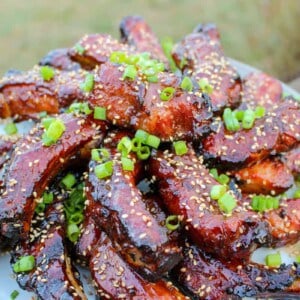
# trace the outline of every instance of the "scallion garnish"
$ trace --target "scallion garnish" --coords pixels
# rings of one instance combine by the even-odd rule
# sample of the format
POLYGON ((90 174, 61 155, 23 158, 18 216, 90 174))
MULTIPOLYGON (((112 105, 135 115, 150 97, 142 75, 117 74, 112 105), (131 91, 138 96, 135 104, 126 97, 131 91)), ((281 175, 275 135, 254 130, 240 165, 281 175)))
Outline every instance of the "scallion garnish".
POLYGON ((172 72, 176 72, 178 70, 172 56, 172 50, 174 46, 173 40, 169 37, 165 37, 161 42, 162 48, 167 58, 169 63, 170 69, 172 72))
POLYGON ((142 142, 140 143, 145 143, 149 135, 150 134, 145 131, 140 129, 138 129, 135 134, 135 138, 139 139, 142 142))
POLYGON ((150 148, 147 146, 143 146, 139 148, 137 152, 137 155, 138 159, 142 160, 146 160, 150 157, 151 151, 150 153, 150 148))
POLYGON ((180 221, 178 216, 176 215, 171 215, 166 218, 165 224, 168 230, 173 231, 179 228, 180 224, 180 221))
POLYGON ((75 185, 77 180, 76 181, 76 177, 71 173, 69 173, 61 180, 61 184, 68 190, 69 190, 75 185))
POLYGON ((242 126, 244 129, 248 129, 252 128, 255 120, 255 112, 252 110, 248 109, 244 111, 244 113, 242 121, 242 126))
POLYGON ((77 43, 74 47, 75 51, 80 55, 83 55, 85 51, 85 49, 81 44, 77 43))
POLYGON ((18 130, 15 124, 13 123, 9 123, 5 125, 4 129, 5 133, 9 135, 13 135, 17 133, 18 131, 18 130))
POLYGON ((13 269, 15 273, 28 272, 34 269, 35 265, 35 260, 34 256, 30 255, 28 256, 24 256, 19 258, 13 265, 13 269))
POLYGON ((47 129, 42 136, 43 144, 46 146, 51 146, 51 145, 56 143, 63 134, 66 128, 62 120, 58 119, 54 119, 49 125, 47 129))
POLYGON ((112 52, 110 56, 110 61, 113 63, 121 64, 127 61, 127 56, 125 52, 117 51, 113 52, 112 52))
POLYGON ((162 90, 164 91, 161 91, 160 95, 160 99, 163 101, 168 101, 172 99, 175 93, 175 89, 172 87, 167 87, 162 90))
POLYGON ((43 203, 47 204, 51 204, 52 203, 54 198, 54 195, 51 191, 50 193, 44 192, 43 195, 43 203))
POLYGON ((226 129, 232 131, 237 131, 241 128, 240 127, 238 120, 235 115, 230 108, 226 108, 223 113, 223 120, 225 124, 226 129))
POLYGON ((265 116, 265 108, 261 106, 257 106, 255 109, 255 117, 257 118, 261 118, 265 116))
POLYGON ((192 80, 188 77, 184 77, 182 81, 180 87, 182 87, 180 88, 189 92, 193 90, 193 84, 192 80))
POLYGON ((294 193, 293 197, 294 195, 294 198, 300 198, 300 189, 297 189, 294 193))
POLYGON ((252 198, 252 200, 251 205, 253 210, 256 211, 263 212, 267 210, 273 209, 277 209, 279 206, 279 199, 275 197, 262 195, 257 195, 252 198))
POLYGON ((157 149, 159 147, 160 143, 160 138, 154 135, 148 134, 147 138, 145 142, 145 145, 147 145, 153 148, 157 149))
POLYGON ((279 252, 276 253, 267 255, 265 259, 266 263, 267 266, 272 267, 279 267, 281 265, 282 261, 281 256, 279 252))
POLYGON ((71 112, 83 113, 87 115, 91 113, 92 113, 92 111, 89 107, 88 103, 84 103, 76 102, 74 103, 72 103, 69 108, 68 111, 71 112))
POLYGON ((78 224, 82 223, 82 222, 84 219, 83 213, 80 211, 76 211, 78 212, 75 212, 69 216, 68 221, 69 224, 74 224, 78 225, 78 224))
POLYGON ((225 185, 216 185, 212 186, 210 193, 210 197, 214 200, 218 200, 219 199, 225 194, 227 189, 225 185))
POLYGON ((71 224, 68 224, 67 229, 67 236, 71 242, 75 243, 78 239, 80 234, 80 229, 77 224, 73 223, 69 223, 71 224))
POLYGON ((101 120, 106 120, 106 108, 104 107, 97 107, 99 106, 95 107, 94 112, 94 116, 93 114, 94 119, 101 120))
POLYGON ((100 164, 96 166, 94 171, 97 178, 101 179, 112 176, 113 170, 113 161, 107 161, 107 162, 100 164))
POLYGON ((123 157, 125 157, 129 154, 132 149, 132 142, 130 138, 126 136, 120 140, 120 141, 117 146, 117 150, 121 153, 123 157))
POLYGON ((85 81, 80 85, 81 89, 85 92, 91 92, 93 90, 94 84, 94 75, 92 74, 87 74, 85 78, 85 81))
POLYGON ((91 154, 92 160, 99 162, 103 162, 108 159, 109 159, 110 155, 110 154, 109 150, 104 148, 99 148, 101 149, 93 149, 91 150, 91 154))
POLYGON ((10 295, 10 300, 14 300, 19 296, 19 292, 16 290, 14 290, 10 295))
POLYGON ((211 86, 206 78, 203 78, 198 81, 199 86, 202 91, 203 92, 207 94, 210 94, 214 91, 213 90, 212 84, 211 86))
POLYGON ((137 74, 137 70, 135 66, 133 65, 127 65, 124 71, 123 75, 123 79, 127 79, 134 80, 136 78, 137 74))
POLYGON ((40 69, 40 75, 42 76, 43 80, 48 81, 49 81, 54 78, 55 74, 55 73, 54 69, 48 66, 42 66, 40 69))
POLYGON ((176 155, 183 155, 187 153, 188 151, 188 149, 185 141, 175 141, 174 143, 173 141, 173 146, 175 150, 176 155))
POLYGON ((236 207, 237 203, 235 198, 228 192, 227 192, 221 196, 218 200, 218 204, 220 209, 224 212, 228 214, 232 212, 232 210, 236 207))
POLYGON ((124 157, 122 157, 121 160, 122 165, 122 169, 125 171, 133 171, 134 169, 134 163, 131 159, 124 157))

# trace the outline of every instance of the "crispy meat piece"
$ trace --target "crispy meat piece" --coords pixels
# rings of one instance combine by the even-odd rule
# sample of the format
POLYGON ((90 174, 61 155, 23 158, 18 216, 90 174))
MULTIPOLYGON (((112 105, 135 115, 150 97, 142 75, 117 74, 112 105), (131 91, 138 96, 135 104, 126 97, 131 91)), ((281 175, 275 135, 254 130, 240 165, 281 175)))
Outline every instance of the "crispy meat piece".
POLYGON ((14 263, 19 257, 29 255, 34 256, 36 263, 35 267, 32 271, 18 274, 17 279, 18 283, 23 289, 34 292, 38 295, 39 299, 46 300, 51 299, 55 300, 64 299, 80 300, 87 299, 83 292, 82 286, 77 274, 75 275, 76 270, 72 264, 66 249, 64 215, 62 204, 56 203, 47 209, 45 215, 41 218, 43 221, 37 223, 38 227, 32 228, 33 242, 27 241, 18 246, 13 254, 12 262, 14 263))
POLYGON ((30 228, 30 225, 36 204, 36 199, 39 199, 48 183, 54 178, 57 173, 65 167, 71 157, 77 154, 79 150, 92 140, 96 140, 101 141, 105 128, 102 122, 97 127, 90 119, 82 117, 76 117, 71 114, 65 114, 58 117, 64 122, 66 129, 62 136, 57 143, 49 147, 43 146, 41 138, 43 131, 40 127, 34 128, 28 136, 21 138, 17 144, 11 160, 11 162, 5 178, 5 188, 0 201, 0 235, 4 236, 12 244, 21 239, 26 239, 30 228))
POLYGON ((63 49, 57 49, 53 50, 48 53, 40 60, 39 65, 43 66, 47 65, 55 68, 60 70, 69 71, 75 71, 80 69, 80 65, 77 63, 71 60, 70 56, 68 54, 69 49, 65 48, 61 48, 63 49))
POLYGON ((255 264, 248 262, 244 265, 238 265, 234 263, 230 263, 222 262, 205 253, 195 246, 187 243, 184 249, 184 259, 172 272, 172 277, 182 286, 184 290, 192 294, 193 299, 204 299, 208 300, 229 299, 239 299, 242 297, 251 297, 259 294, 263 292, 275 292, 287 290, 299 275, 300 268, 295 270, 291 265, 283 265, 279 268, 274 269, 270 268, 266 269, 264 266, 255 264))
POLYGON ((246 167, 238 170, 233 173, 237 180, 239 186, 244 193, 267 194, 277 195, 282 193, 288 189, 292 186, 294 182, 294 178, 290 170, 287 165, 282 162, 279 157, 271 157, 257 163, 251 166, 246 167))
POLYGON ((257 72, 247 75, 243 80, 243 91, 242 102, 239 109, 254 109, 258 106, 262 106, 268 111, 272 110, 282 104, 282 86, 280 82, 276 79, 264 73, 257 72))
POLYGON ((0 82, 0 118, 14 117, 20 120, 35 117, 40 112, 44 111, 50 114, 58 113, 60 108, 68 106, 77 99, 83 100, 86 97, 80 88, 80 84, 85 80, 86 72, 81 70, 69 72, 56 70, 54 78, 48 81, 45 81, 40 74, 40 67, 36 66, 33 70, 14 76, 4 77, 0 82))
POLYGON ((190 299, 182 295, 173 285, 161 280, 154 283, 146 281, 131 269, 122 259, 117 252, 111 241, 105 233, 101 231, 99 242, 94 247, 90 263, 90 268, 93 280, 94 280, 99 296, 104 298, 121 299, 138 299, 142 300, 155 299, 164 299, 168 300, 175 299, 173 300, 190 299))
POLYGON ((182 216, 184 225, 188 235, 197 243, 200 248, 223 259, 234 260, 239 260, 247 258, 256 247, 258 242, 265 242, 267 234, 267 227, 265 223, 259 219, 256 213, 247 209, 247 207, 240 204, 233 211, 231 215, 227 216, 222 213, 216 201, 210 198, 210 193, 212 186, 219 184, 210 174, 203 164, 201 159, 196 156, 190 148, 188 154, 181 156, 177 156, 167 150, 162 153, 160 151, 150 159, 150 172, 157 179, 160 194, 164 201, 164 203, 171 214, 182 216))
POLYGON ((167 64, 167 59, 165 55, 158 39, 150 27, 141 16, 126 16, 121 22, 120 26, 121 38, 122 42, 127 43, 135 48, 139 52, 147 52, 155 59, 157 59, 167 64))
POLYGON ((123 171, 120 162, 120 155, 116 153, 114 149, 111 149, 113 162, 114 162, 113 173, 110 178, 99 180, 94 173, 96 163, 91 160, 89 176, 87 184, 87 198, 89 202, 90 208, 86 215, 90 212, 96 224, 101 227, 105 231, 126 261, 137 270, 152 280, 160 277, 177 264, 181 257, 179 248, 176 241, 171 239, 168 234, 168 230, 157 221, 155 217, 147 208, 145 204, 142 200, 142 196, 136 186, 136 177, 140 167, 138 162, 135 166, 134 172, 123 171))
POLYGON ((300 174, 300 147, 298 147, 284 154, 283 159, 283 160, 287 166, 295 176, 296 176, 300 174))
POLYGON ((89 34, 91 35, 86 35, 79 40, 74 47, 69 50, 69 54, 73 60, 79 63, 82 68, 89 70, 94 69, 98 65, 100 65, 108 61, 112 52, 121 51, 129 54, 134 52, 133 48, 128 46, 127 44, 123 44, 118 41, 111 36, 107 34, 89 34), (82 48, 82 52, 77 48, 82 48))
POLYGON ((236 132, 229 132, 224 127, 223 122, 218 123, 217 129, 202 141, 202 150, 205 158, 210 164, 214 164, 223 169, 233 169, 248 164, 252 164, 257 161, 265 158, 271 154, 275 154, 287 151, 297 145, 300 140, 300 113, 299 104, 291 99, 287 100, 281 106, 277 107, 274 111, 262 118, 255 121, 254 125, 250 130, 241 129, 236 132))
POLYGON ((271 210, 264 213, 263 218, 268 224, 269 228, 269 235, 266 246, 275 247, 279 247, 284 245, 296 243, 299 239, 300 235, 300 199, 289 199, 291 200, 282 201, 279 208, 275 210, 271 210))
POLYGON ((240 104, 241 80, 235 68, 231 66, 228 60, 225 56, 219 40, 219 35, 216 28, 210 24, 206 25, 198 26, 194 32, 184 37, 181 42, 177 44, 173 50, 173 57, 178 67, 183 70, 189 75, 198 81, 205 78, 213 88, 213 91, 210 95, 213 111, 217 113, 222 111, 226 107, 236 107, 240 104))
POLYGON ((123 70, 110 63, 107 63, 102 65, 96 73, 95 80, 95 86, 88 98, 89 103, 93 106, 99 106, 106 107, 107 111, 107 120, 116 125, 124 127, 132 127, 136 129, 142 129, 165 140, 189 138, 198 137, 208 132, 211 116, 210 103, 209 99, 192 93, 188 93, 180 89, 180 79, 173 74, 167 73, 160 73, 159 78, 159 83, 147 83, 138 79, 134 80, 122 80, 123 70), (160 93, 164 88, 170 86, 174 87, 176 91, 173 97, 170 101, 161 101, 160 97, 160 93))
POLYGON ((9 160, 11 152, 13 151, 13 148, 17 139, 18 138, 14 138, 6 136, 1 136, 0 139, 0 169, 2 168, 6 161, 7 162, 9 160))

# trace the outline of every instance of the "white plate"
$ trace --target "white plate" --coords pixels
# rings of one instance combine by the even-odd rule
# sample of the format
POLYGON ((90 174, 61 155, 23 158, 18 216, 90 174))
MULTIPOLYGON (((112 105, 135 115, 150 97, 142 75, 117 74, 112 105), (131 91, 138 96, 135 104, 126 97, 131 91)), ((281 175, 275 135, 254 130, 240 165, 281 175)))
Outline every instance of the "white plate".
MULTIPOLYGON (((29 293, 20 289, 14 277, 10 264, 9 263, 10 257, 7 253, 7 255, 0 255, 0 300, 6 300, 10 299, 10 295, 12 291, 17 290, 20 294, 17 298, 17 300, 31 300, 37 298, 31 293, 29 293)), ((258 70, 250 66, 244 64, 230 58, 231 63, 237 68, 241 76, 243 77, 252 72, 258 72, 258 70)), ((280 248, 279 250, 285 263, 293 263, 293 256, 292 254, 296 246, 300 250, 300 241, 298 244, 290 247, 280 248)), ((85 291, 88 296, 88 300, 94 300, 95 298, 92 286, 88 283, 89 277, 89 273, 85 270, 80 269, 82 275, 81 277, 84 283, 85 291)), ((277 252, 278 250, 271 249, 261 248, 254 253, 252 259, 259 263, 264 263, 264 259, 267 254, 277 252)), ((294 96, 299 96, 299 93, 294 90, 288 86, 282 83, 285 92, 290 94, 294 96)), ((23 124, 18 126, 19 132, 21 132, 24 130, 28 130, 32 124, 28 122, 24 122, 23 124)), ((3 127, 0 123, 0 134, 3 134, 3 127)))

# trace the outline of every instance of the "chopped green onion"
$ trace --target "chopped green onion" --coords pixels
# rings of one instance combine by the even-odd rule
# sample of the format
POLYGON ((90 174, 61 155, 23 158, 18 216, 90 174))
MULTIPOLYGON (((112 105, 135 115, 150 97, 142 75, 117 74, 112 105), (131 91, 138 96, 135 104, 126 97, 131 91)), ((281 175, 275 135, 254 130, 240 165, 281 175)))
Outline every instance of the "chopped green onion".
POLYGON ((149 76, 147 77, 147 81, 153 83, 157 83, 158 81, 158 76, 156 75, 152 75, 154 76, 149 76))
POLYGON ((235 117, 238 121, 242 121, 243 120, 245 111, 239 110, 237 110, 233 112, 235 117))
POLYGON ((188 65, 188 61, 187 58, 183 57, 180 62, 179 64, 179 68, 182 69, 186 66, 188 65))
POLYGON ((149 134, 147 137, 145 144, 152 147, 156 149, 159 147, 160 143, 160 138, 154 135, 149 134))
POLYGON ((160 94, 160 99, 163 101, 168 101, 173 98, 173 97, 175 93, 175 89, 172 87, 166 87, 168 88, 164 88, 162 92, 160 94))
POLYGON ((91 92, 93 90, 94 84, 94 75, 92 74, 87 74, 85 80, 81 85, 81 89, 85 92, 91 92))
POLYGON ((300 198, 300 189, 297 189, 294 193, 294 198, 300 198))
POLYGON ((225 184, 229 183, 230 179, 226 174, 220 174, 216 180, 221 184, 225 185, 225 184))
POLYGON ((121 158, 122 166, 123 170, 126 171, 133 171, 134 169, 134 163, 131 159, 124 157, 121 158))
POLYGON ((217 180, 218 178, 218 170, 215 168, 211 168, 213 169, 210 169, 209 173, 217 180))
POLYGON ((71 104, 68 110, 70 112, 74 112, 83 113, 87 115, 91 113, 92 113, 92 111, 89 107, 88 103, 80 103, 76 102, 72 104, 71 104))
POLYGON ((126 136, 124 137, 123 137, 120 141, 117 146, 117 150, 121 153, 123 157, 128 155, 132 149, 132 142, 130 138, 126 136))
POLYGON ((125 61, 123 60, 122 55, 120 60, 121 62, 119 63, 126 62, 127 64, 132 65, 136 65, 140 59, 140 56, 138 55, 132 55, 128 56, 125 60, 125 61))
POLYGON ((77 224, 77 225, 81 223, 84 219, 83 213, 78 211, 74 213, 69 216, 68 221, 69 224, 77 224))
POLYGON ((66 189, 70 190, 76 183, 76 178, 72 173, 68 173, 61 181, 61 182, 66 189))
POLYGON ((19 258, 13 266, 13 269, 15 273, 26 272, 33 270, 35 266, 35 260, 34 256, 30 255, 28 256, 24 256, 19 258))
POLYGON ((177 68, 172 56, 172 50, 174 45, 173 40, 169 37, 165 37, 161 42, 162 48, 167 58, 169 63, 170 69, 172 72, 176 72, 177 70, 177 68))
POLYGON ((55 72, 54 69, 48 66, 42 66, 40 69, 40 75, 42 76, 43 80, 47 81, 51 80, 55 76, 55 72))
POLYGON ((226 186, 222 185, 215 185, 213 186, 212 187, 210 192, 210 196, 213 200, 217 200, 219 199, 225 194, 227 189, 226 186))
POLYGON ((200 89, 205 93, 210 94, 214 91, 213 90, 212 84, 211 86, 206 78, 203 78, 199 80, 198 82, 200 89))
POLYGON ((127 56, 125 52, 117 51, 113 52, 112 52, 110 56, 110 61, 113 63, 121 64, 125 62, 126 62, 127 58, 127 56))
POLYGON ((104 148, 99 148, 101 149, 93 149, 91 150, 91 154, 92 160, 97 161, 102 161, 102 162, 106 160, 110 157, 110 153, 109 150, 108 150, 104 148))
POLYGON ((176 215, 171 215, 166 218, 166 224, 165 224, 168 230, 173 231, 179 228, 180 224, 180 221, 178 216, 176 215))
POLYGON ((142 145, 142 143, 140 139, 136 137, 134 138, 133 138, 131 142, 132 144, 132 150, 133 152, 137 152, 140 148, 142 145))
POLYGON ((43 203, 47 204, 51 204, 52 203, 54 198, 54 195, 51 191, 50 193, 44 192, 43 195, 43 203))
POLYGON ((177 142, 173 142, 173 144, 175 151, 176 155, 183 155, 187 153, 188 151, 188 149, 185 141, 175 141, 177 142))
POLYGON ((147 160, 149 157, 151 153, 150 150, 151 149, 147 146, 142 146, 142 148, 141 146, 139 150, 138 148, 137 155, 138 159, 143 160, 147 160))
POLYGON ((38 203, 35 209, 35 212, 38 214, 40 214, 44 212, 46 206, 45 203, 41 202, 43 203, 38 203))
POLYGON ((71 223, 72 224, 68 224, 67 229, 67 236, 71 242, 75 243, 78 239, 80 234, 80 230, 77 224, 71 223))
POLYGON ((182 89, 190 92, 191 91, 193 90, 193 84, 192 80, 188 77, 184 77, 182 81, 180 86, 181 88, 182 89))
POLYGON ((9 123, 5 125, 4 130, 6 134, 11 135, 15 134, 19 131, 18 130, 16 126, 14 123, 9 123))
POLYGON ((300 255, 298 255, 297 257, 296 255, 295 261, 296 263, 300 263, 300 255))
POLYGON ((137 138, 142 142, 140 143, 145 143, 149 135, 149 133, 145 132, 147 131, 141 130, 140 129, 136 131, 135 136, 137 138))
POLYGON ((46 117, 42 119, 42 124, 45 129, 48 129, 50 125, 54 120, 55 122, 55 118, 51 117, 46 117))
POLYGON ((95 169, 95 174, 97 177, 97 178, 101 179, 112 176, 113 171, 113 161, 108 161, 106 162, 96 166, 95 169))
POLYGON ((266 263, 267 266, 272 267, 279 267, 281 265, 282 261, 281 256, 279 252, 276 253, 267 255, 265 259, 266 263))
POLYGON ((106 120, 106 108, 104 107, 97 107, 99 106, 95 107, 94 112, 94 119, 101 120, 106 120))
POLYGON ((218 204, 221 210, 226 213, 231 213, 234 208, 235 208, 237 204, 236 200, 230 193, 226 192, 222 197, 218 199, 218 204))
POLYGON ((223 113, 223 120, 225 124, 226 129, 232 131, 236 131, 240 129, 240 127, 239 123, 237 119, 230 108, 226 108, 223 113))
POLYGON ((83 55, 85 51, 85 49, 81 44, 77 43, 74 47, 75 51, 80 55, 83 55))
POLYGON ((134 80, 136 78, 137 74, 137 70, 135 66, 131 65, 127 65, 124 71, 123 75, 123 79, 127 79, 134 80))
POLYGON ((244 115, 242 121, 242 126, 244 129, 248 129, 252 128, 255 120, 255 112, 253 110, 247 109, 248 110, 244 111, 244 115))
POLYGON ((10 300, 14 300, 19 296, 19 292, 16 290, 14 290, 10 295, 10 300))
POLYGON ((265 108, 261 106, 257 106, 255 110, 255 117, 257 118, 261 118, 265 116, 265 108))
POLYGON ((279 199, 275 197, 261 195, 257 195, 252 198, 252 200, 251 205, 253 210, 256 211, 263 212, 270 209, 277 209, 279 206, 279 199))
POLYGON ((48 128, 44 134, 42 136, 43 143, 45 146, 49 146, 57 142, 64 132, 65 130, 65 126, 63 122, 59 119, 54 119, 50 124, 48 128))

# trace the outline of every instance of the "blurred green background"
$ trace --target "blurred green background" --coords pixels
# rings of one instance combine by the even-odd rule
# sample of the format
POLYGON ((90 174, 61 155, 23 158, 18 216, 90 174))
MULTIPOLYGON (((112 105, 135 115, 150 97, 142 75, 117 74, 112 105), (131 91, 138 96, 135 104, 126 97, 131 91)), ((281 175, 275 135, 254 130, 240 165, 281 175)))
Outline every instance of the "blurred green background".
POLYGON ((294 0, 192 0, 146 0, 142 1, 132 0, 117 0, 113 1, 103 0, 63 0, 59 1, 41 0, 0 0, 0 41, 1 45, 0 70, 1 75, 9 68, 28 69, 40 59, 50 49, 72 46, 84 33, 101 32, 108 32, 118 37, 118 25, 123 16, 131 14, 138 14, 143 16, 153 28, 159 37, 170 36, 177 40, 189 32, 200 22, 213 22, 217 24, 220 30, 226 54, 231 57, 259 68, 285 81, 289 81, 300 74, 300 35, 298 31, 300 27, 300 0, 294 0))

